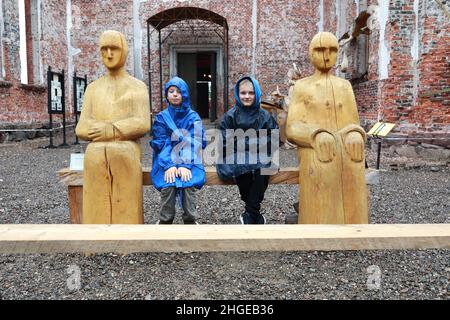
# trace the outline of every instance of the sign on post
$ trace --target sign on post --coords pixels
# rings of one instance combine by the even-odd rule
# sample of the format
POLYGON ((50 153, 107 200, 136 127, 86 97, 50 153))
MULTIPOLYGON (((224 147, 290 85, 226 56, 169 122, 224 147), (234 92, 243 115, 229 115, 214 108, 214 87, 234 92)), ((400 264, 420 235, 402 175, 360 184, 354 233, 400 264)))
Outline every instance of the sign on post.
POLYGON ((50 144, 45 148, 56 148, 53 144, 53 120, 52 118, 53 114, 63 114, 63 136, 64 140, 62 146, 68 146, 66 143, 66 135, 65 128, 66 130, 65 115, 65 93, 64 74, 64 70, 60 73, 52 71, 49 65, 47 73, 48 100, 49 126, 49 130, 50 144))
POLYGON ((383 137, 388 135, 390 131, 394 128, 395 124, 393 123, 389 123, 381 122, 382 121, 378 122, 371 128, 367 134, 376 137, 383 137))
POLYGON ((64 77, 63 73, 58 73, 51 71, 51 68, 49 67, 48 75, 49 89, 49 95, 48 114, 64 114, 65 110, 64 87, 64 77))
MULTIPOLYGON (((394 123, 388 123, 381 121, 379 121, 371 128, 367 134, 376 138, 384 137, 388 135, 395 125, 394 123)), ((381 141, 379 140, 378 142, 377 159, 376 169, 378 170, 380 165, 381 149, 381 141)))
MULTIPOLYGON (((76 126, 78 122, 78 118, 79 114, 81 114, 84 98, 85 91, 87 86, 87 75, 83 78, 79 77, 78 78, 75 71, 73 79, 74 87, 74 99, 75 119, 75 126, 76 126)), ((75 144, 78 144, 78 138, 75 133, 75 140, 76 138, 75 144)))

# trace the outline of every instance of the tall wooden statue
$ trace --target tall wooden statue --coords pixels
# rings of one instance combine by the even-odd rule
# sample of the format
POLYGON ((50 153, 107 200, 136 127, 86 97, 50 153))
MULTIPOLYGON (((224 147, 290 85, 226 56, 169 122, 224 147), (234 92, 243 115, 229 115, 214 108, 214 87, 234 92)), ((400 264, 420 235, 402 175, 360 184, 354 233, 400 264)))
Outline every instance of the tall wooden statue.
POLYGON ((313 75, 296 82, 287 120, 286 134, 289 140, 299 146, 300 170, 300 208, 299 223, 308 224, 357 224, 368 223, 368 205, 365 178, 364 144, 366 137, 365 132, 359 123, 357 108, 351 84, 347 81, 333 75, 331 71, 336 62, 338 50, 338 41, 332 33, 322 32, 314 36, 311 42, 309 50, 309 57, 316 69, 313 75))
POLYGON ((142 82, 130 76, 125 70, 125 64, 128 52, 128 48, 124 35, 116 31, 105 31, 100 38, 100 52, 103 63, 109 72, 92 83, 87 87, 80 120, 76 128, 76 135, 82 139, 90 141, 85 153, 84 166, 83 211, 82 222, 86 224, 138 224, 143 223, 143 203, 141 157, 140 145, 137 140, 150 130, 149 100, 146 85, 142 82))

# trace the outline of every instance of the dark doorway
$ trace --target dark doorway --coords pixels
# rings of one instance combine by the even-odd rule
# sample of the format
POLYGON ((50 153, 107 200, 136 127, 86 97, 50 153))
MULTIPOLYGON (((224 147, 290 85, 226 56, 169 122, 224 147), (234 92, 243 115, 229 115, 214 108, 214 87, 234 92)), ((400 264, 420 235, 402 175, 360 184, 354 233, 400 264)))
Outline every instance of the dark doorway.
POLYGON ((198 113, 202 119, 209 119, 212 121, 216 120, 216 106, 217 102, 216 87, 216 52, 196 52, 194 53, 177 53, 177 69, 178 76, 184 79, 188 84, 190 92, 192 106, 198 113))

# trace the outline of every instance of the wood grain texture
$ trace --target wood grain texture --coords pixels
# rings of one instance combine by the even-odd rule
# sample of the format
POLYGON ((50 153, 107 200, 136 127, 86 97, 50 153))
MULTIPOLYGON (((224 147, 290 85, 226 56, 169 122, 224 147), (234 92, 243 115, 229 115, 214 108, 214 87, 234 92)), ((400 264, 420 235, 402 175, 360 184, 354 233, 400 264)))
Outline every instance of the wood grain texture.
POLYGON ((83 223, 82 222, 82 215, 83 193, 83 187, 81 186, 68 186, 69 203, 70 219, 70 223, 75 224, 83 223))
MULTIPOLYGON (((298 181, 299 175, 297 167, 287 167, 285 168, 280 168, 280 171, 270 177, 269 182, 271 184, 298 184, 299 180, 298 181)), ((60 178, 60 182, 68 186, 83 186, 83 171, 73 171, 67 168, 65 168, 60 170, 57 173, 60 178)), ((234 182, 231 180, 224 181, 219 178, 216 171, 215 167, 205 167, 206 179, 206 185, 234 185, 234 182)), ((143 177, 143 185, 152 185, 151 174, 151 170, 149 167, 145 167, 142 169, 143 177)))
POLYGON ((84 223, 97 224, 128 224, 143 223, 143 201, 141 157, 140 145, 138 139, 144 136, 150 129, 150 112, 148 92, 145 83, 133 77, 126 72, 125 64, 128 52, 128 46, 124 35, 118 31, 109 30, 102 33, 99 42, 100 56, 107 70, 106 74, 88 85, 85 93, 80 119, 76 127, 76 135, 80 138, 89 142, 84 155, 84 175, 82 219, 84 223))
MULTIPOLYGON (((66 168, 58 171, 58 175, 60 178, 60 182, 67 186, 69 190, 69 204, 71 223, 81 223, 82 209, 83 179, 83 171, 72 171, 66 168)), ((269 178, 269 184, 299 184, 299 173, 297 168, 293 167, 288 167, 286 168, 281 168, 279 172, 269 178)), ((234 185, 233 180, 223 181, 218 177, 214 167, 205 167, 206 175, 206 185, 234 185)), ((143 185, 152 185, 150 168, 143 168, 143 185)), ((366 176, 370 173, 377 173, 377 171, 370 169, 366 171, 366 176)))
POLYGON ((387 249, 413 249, 450 248, 450 224, 409 224, 339 225, 86 225, 21 225, 0 225, 0 253, 8 254, 25 253, 108 252, 128 253, 137 252, 179 252, 188 251, 203 252, 226 251, 287 251, 310 250, 364 250, 387 249))
POLYGON ((335 36, 328 32, 320 32, 314 36, 310 44, 309 57, 316 70, 313 75, 299 80, 295 83, 287 119, 286 133, 288 140, 297 145, 300 161, 300 180, 302 186, 299 190, 300 210, 299 223, 308 224, 359 224, 368 223, 368 196, 365 177, 365 170, 364 143, 366 136, 364 129, 360 125, 358 111, 351 84, 346 80, 333 75, 332 68, 336 62, 339 45, 335 36))

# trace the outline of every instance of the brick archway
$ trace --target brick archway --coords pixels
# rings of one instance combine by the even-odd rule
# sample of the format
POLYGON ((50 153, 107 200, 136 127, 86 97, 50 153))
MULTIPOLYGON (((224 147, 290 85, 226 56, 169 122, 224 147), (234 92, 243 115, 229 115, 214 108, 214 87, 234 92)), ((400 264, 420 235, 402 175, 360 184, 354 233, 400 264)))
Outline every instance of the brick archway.
MULTIPOLYGON (((163 107, 163 69, 162 44, 171 36, 173 32, 185 28, 192 30, 192 33, 208 30, 214 32, 221 40, 223 48, 223 52, 220 62, 224 71, 221 73, 223 80, 221 81, 223 88, 217 91, 223 92, 223 103, 224 107, 228 106, 228 24, 226 18, 216 13, 206 9, 194 7, 178 7, 162 11, 154 15, 147 19, 147 41, 148 45, 147 52, 149 57, 151 52, 151 43, 150 38, 153 32, 158 32, 159 72, 159 83, 161 111, 163 107), (167 28, 174 28, 162 39, 161 31, 167 28), (203 22, 200 24, 195 22, 203 22)), ((150 83, 149 90, 152 112, 154 109, 152 103, 152 87, 150 83)), ((151 79, 151 59, 148 59, 148 65, 149 79, 151 79)), ((211 119, 215 118, 216 106, 211 119)))

